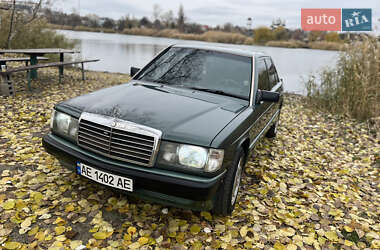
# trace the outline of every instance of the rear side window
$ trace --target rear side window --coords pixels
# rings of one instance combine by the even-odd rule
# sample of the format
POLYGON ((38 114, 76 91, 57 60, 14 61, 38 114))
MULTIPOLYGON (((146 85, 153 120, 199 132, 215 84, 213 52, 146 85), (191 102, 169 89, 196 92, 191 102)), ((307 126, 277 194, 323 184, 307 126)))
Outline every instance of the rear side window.
POLYGON ((269 78, 269 89, 272 89, 279 81, 279 80, 276 69, 274 65, 272 60, 269 58, 265 58, 265 61, 267 66, 269 78))
POLYGON ((258 80, 258 89, 263 90, 270 90, 268 75, 267 69, 266 66, 264 59, 259 59, 257 64, 258 80))

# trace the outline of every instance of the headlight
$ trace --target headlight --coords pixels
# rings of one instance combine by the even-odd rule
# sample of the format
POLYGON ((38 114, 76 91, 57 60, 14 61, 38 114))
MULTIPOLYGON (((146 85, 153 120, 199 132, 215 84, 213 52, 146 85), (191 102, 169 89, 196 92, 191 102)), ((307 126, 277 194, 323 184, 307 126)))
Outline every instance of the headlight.
POLYGON ((196 146, 165 142, 162 142, 160 149, 159 160, 158 158, 159 163, 166 165, 199 169, 202 169, 206 172, 215 172, 222 166, 224 154, 224 150, 220 149, 210 149, 202 147, 196 146))
POLYGON ((180 164, 183 165, 196 168, 203 168, 207 160, 208 153, 206 149, 201 147, 196 146, 184 145, 180 145, 178 149, 178 159, 180 164))
POLYGON ((53 111, 51 121, 51 128, 53 132, 66 138, 72 141, 76 141, 77 134, 78 128, 78 120, 64 113, 56 111, 53 111))

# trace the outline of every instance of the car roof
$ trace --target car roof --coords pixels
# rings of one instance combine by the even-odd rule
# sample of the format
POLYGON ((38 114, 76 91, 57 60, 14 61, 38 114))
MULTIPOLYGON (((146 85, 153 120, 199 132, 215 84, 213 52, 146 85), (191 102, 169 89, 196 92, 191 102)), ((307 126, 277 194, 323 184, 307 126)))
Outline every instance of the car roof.
POLYGON ((262 52, 260 52, 247 50, 234 48, 228 47, 214 46, 204 45, 184 44, 174 44, 176 45, 172 45, 172 47, 181 48, 191 48, 203 50, 215 51, 223 53, 233 54, 243 56, 250 57, 254 57, 269 56, 262 52))

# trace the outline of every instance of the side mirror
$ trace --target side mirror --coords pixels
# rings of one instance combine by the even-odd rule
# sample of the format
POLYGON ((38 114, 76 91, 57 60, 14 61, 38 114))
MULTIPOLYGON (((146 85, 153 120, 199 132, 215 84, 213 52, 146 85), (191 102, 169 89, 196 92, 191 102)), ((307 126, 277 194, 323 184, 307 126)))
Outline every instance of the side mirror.
POLYGON ((131 67, 130 70, 130 75, 132 78, 135 74, 136 75, 137 72, 140 71, 140 68, 135 67, 131 67))
POLYGON ((269 91, 263 90, 258 90, 256 98, 256 103, 265 102, 265 101, 270 102, 278 102, 280 98, 280 93, 276 92, 269 91))

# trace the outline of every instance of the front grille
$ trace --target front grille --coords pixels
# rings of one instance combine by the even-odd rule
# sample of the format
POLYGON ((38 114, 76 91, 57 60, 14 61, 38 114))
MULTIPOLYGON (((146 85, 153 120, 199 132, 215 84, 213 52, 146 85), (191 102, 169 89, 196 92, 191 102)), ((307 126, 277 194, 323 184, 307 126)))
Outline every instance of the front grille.
POLYGON ((126 121, 120 120, 110 117, 87 113, 83 113, 80 119, 78 133, 78 145, 85 148, 112 158, 145 166, 153 166, 158 147, 159 140, 161 136, 161 132, 152 128, 147 127, 126 121))

